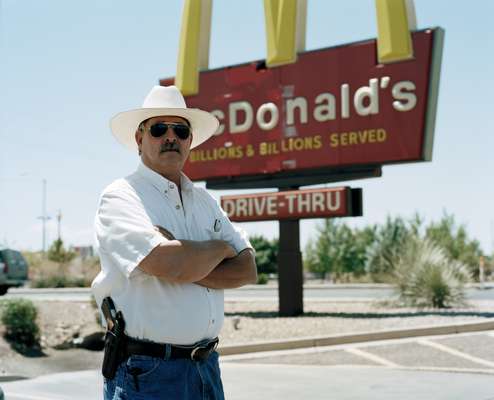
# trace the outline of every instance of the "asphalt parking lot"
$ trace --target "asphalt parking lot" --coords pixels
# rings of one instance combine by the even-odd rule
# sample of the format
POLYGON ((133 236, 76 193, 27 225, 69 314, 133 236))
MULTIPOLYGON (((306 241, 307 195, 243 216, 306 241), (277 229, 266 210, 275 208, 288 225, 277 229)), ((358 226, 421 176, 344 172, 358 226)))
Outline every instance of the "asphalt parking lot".
POLYGON ((382 366, 396 368, 431 369, 488 373, 494 374, 494 332, 482 332, 451 335, 401 339, 306 349, 259 353, 247 355, 236 355, 223 357, 223 362, 249 363, 261 364, 320 365, 336 366, 347 365, 382 366))
MULTIPOLYGON (((412 400, 418 399, 439 400, 463 399, 468 400, 494 400, 494 331, 442 336, 410 338, 317 348, 225 356, 221 359, 226 398, 230 400, 256 399, 261 398, 273 400, 293 400, 303 398, 318 400, 331 398, 341 400, 349 399, 412 400)), ((40 376, 34 379, 2 383, 7 399, 18 400, 48 400, 101 398, 102 380, 98 370, 40 376)))

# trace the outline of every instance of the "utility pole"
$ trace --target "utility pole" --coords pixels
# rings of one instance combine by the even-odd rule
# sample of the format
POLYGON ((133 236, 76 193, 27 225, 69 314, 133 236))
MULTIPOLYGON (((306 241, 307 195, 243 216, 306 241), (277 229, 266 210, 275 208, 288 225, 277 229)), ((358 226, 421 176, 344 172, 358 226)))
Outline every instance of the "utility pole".
POLYGON ((490 222, 490 231, 491 249, 491 255, 494 256, 494 222, 492 219, 490 222))
POLYGON ((50 219, 46 212, 46 191, 47 183, 46 179, 43 179, 42 206, 42 216, 41 216, 37 218, 42 220, 42 250, 43 256, 44 256, 46 249, 46 221, 50 219))

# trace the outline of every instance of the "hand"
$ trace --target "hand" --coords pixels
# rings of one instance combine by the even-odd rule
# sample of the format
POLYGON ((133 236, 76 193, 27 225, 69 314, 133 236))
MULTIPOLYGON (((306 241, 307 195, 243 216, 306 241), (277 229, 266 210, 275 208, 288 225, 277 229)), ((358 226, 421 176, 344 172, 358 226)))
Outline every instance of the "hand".
POLYGON ((237 252, 229 243, 225 242, 224 241, 226 249, 225 250, 225 259, 228 259, 233 258, 237 256, 237 252))

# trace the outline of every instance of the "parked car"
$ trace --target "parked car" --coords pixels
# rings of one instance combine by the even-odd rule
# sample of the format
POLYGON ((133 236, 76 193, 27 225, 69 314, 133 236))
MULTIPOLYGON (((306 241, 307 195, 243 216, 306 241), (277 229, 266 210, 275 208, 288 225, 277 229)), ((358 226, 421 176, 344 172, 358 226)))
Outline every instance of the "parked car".
POLYGON ((5 295, 9 287, 18 287, 24 285, 28 278, 28 265, 22 254, 18 251, 4 248, 0 250, 0 295, 5 295))

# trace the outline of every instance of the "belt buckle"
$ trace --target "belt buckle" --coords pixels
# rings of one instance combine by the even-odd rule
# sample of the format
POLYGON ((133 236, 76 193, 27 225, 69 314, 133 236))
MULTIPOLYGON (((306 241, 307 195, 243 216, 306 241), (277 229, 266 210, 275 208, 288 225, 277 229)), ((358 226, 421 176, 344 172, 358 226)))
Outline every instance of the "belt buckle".
POLYGON ((191 352, 190 358, 194 361, 202 361, 206 360, 213 351, 215 351, 218 345, 218 341, 217 339, 204 346, 205 345, 200 345, 194 348, 191 352))

